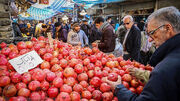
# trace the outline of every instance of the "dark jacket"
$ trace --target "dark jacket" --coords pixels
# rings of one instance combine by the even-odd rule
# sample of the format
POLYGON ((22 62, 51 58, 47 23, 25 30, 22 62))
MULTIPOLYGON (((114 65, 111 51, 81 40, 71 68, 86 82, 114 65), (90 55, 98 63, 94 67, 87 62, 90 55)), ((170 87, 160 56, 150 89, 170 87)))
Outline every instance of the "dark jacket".
POLYGON ((97 40, 100 40, 101 38, 101 34, 96 27, 94 23, 91 28, 92 33, 91 31, 89 38, 89 42, 92 43, 97 40))
POLYGON ((102 37, 99 44, 98 43, 98 48, 103 52, 108 53, 114 51, 115 47, 115 42, 116 36, 114 32, 113 31, 113 27, 109 24, 108 26, 102 29, 102 37))
POLYGON ((151 73, 150 78, 148 82, 145 86, 141 94, 138 96, 125 88, 122 84, 117 86, 115 93, 118 97, 118 100, 121 101, 180 101, 180 44, 180 34, 177 34, 177 35, 171 38, 161 45, 155 52, 152 56, 151 60, 150 61, 150 65, 151 65, 155 66, 154 70, 151 73))
POLYGON ((140 55, 141 41, 141 33, 138 27, 137 27, 133 25, 131 29, 130 30, 125 43, 125 49, 129 54, 130 58, 133 60, 135 60, 139 62, 140 60, 140 55))
POLYGON ((66 29, 61 28, 57 33, 56 31, 55 35, 58 35, 55 37, 58 37, 59 41, 63 40, 61 41, 66 42, 67 42, 67 34, 68 34, 66 29))
POLYGON ((88 38, 89 38, 90 34, 90 29, 91 29, 89 25, 83 24, 82 23, 81 28, 85 33, 88 38))

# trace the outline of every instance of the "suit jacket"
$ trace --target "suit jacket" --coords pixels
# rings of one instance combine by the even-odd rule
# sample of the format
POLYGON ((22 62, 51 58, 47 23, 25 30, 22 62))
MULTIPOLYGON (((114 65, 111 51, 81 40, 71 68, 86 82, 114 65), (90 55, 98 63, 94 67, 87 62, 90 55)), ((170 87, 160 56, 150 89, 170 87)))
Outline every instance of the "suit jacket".
POLYGON ((125 43, 125 48, 126 50, 129 54, 131 59, 134 60, 138 61, 139 63, 140 59, 140 54, 141 40, 141 32, 138 27, 137 27, 133 25, 131 29, 130 30, 125 43))

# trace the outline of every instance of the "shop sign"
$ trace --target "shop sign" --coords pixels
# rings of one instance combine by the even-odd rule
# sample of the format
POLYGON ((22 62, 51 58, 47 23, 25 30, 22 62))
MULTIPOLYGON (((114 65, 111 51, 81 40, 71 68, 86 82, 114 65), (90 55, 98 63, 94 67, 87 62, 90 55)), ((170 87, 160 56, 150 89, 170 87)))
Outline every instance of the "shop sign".
POLYGON ((16 58, 9 60, 9 62, 14 68, 18 73, 22 74, 26 72, 28 72, 28 70, 35 68, 35 67, 43 62, 43 60, 41 58, 37 53, 37 52, 33 50, 33 51, 27 53, 16 58))
POLYGON ((39 0, 39 4, 42 4, 49 5, 49 0, 39 0))

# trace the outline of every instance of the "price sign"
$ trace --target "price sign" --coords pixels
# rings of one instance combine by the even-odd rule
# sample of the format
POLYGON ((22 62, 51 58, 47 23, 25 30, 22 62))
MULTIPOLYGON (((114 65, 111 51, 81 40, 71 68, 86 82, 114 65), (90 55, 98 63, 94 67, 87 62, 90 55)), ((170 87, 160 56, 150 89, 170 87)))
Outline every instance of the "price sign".
POLYGON ((26 72, 28 72, 28 70, 35 68, 35 67, 43 62, 43 61, 39 55, 38 55, 36 51, 33 51, 29 52, 16 58, 9 60, 9 62, 14 68, 18 73, 22 74, 26 72))

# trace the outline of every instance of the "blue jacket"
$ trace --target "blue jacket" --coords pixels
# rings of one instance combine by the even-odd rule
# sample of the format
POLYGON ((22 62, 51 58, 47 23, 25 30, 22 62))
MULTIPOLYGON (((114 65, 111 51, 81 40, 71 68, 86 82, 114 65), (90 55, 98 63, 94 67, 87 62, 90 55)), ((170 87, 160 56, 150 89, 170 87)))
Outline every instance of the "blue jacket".
POLYGON ((86 45, 88 45, 88 38, 83 30, 80 30, 78 33, 80 40, 82 48, 83 47, 86 45))
POLYGON ((151 60, 150 61, 150 65, 156 66, 155 67, 154 69, 151 73, 150 78, 148 82, 145 86, 142 92, 139 96, 135 94, 128 90, 121 84, 116 87, 115 93, 118 98, 119 101, 180 101, 180 34, 178 34, 168 40, 159 47, 152 56, 151 60))

